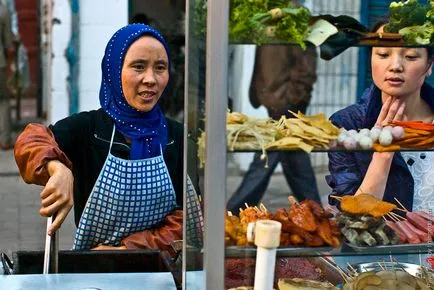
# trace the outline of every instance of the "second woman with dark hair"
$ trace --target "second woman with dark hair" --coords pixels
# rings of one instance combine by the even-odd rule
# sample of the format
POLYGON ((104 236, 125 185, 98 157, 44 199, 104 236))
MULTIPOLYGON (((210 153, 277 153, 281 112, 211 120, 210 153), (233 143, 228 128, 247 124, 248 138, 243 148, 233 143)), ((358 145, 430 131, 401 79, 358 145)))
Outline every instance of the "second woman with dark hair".
MULTIPOLYGON (((348 107, 331 116, 332 122, 339 127, 358 130, 364 128, 371 128, 375 126, 385 126, 393 121, 408 120, 416 120, 430 123, 434 122, 434 89, 425 82, 425 78, 431 75, 433 59, 432 48, 384 47, 372 47, 371 60, 373 84, 365 91, 359 103, 348 107)), ((356 195, 362 193, 368 193, 388 202, 397 203, 395 198, 401 202, 408 210, 434 209, 434 152, 334 152, 329 154, 329 166, 330 174, 325 178, 333 190, 332 195, 356 195)), ((383 32, 384 25, 380 25, 377 32, 383 32)), ((338 204, 335 199, 330 198, 329 203, 338 204)))

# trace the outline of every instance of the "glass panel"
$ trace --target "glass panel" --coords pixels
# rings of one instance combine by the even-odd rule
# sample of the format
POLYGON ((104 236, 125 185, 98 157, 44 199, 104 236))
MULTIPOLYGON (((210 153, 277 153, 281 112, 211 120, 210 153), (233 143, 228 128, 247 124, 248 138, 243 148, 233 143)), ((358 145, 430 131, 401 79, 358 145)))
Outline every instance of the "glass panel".
MULTIPOLYGON (((186 150, 186 161, 187 171, 200 195, 200 210, 203 211, 204 175, 204 171, 203 164, 199 164, 198 159, 199 154, 197 144, 201 141, 199 140, 201 132, 205 131, 205 89, 206 67, 205 61, 206 53, 206 19, 207 11, 206 2, 195 0, 187 0, 186 27, 186 59, 185 66, 186 70, 185 81, 185 112, 184 121, 187 128, 188 134, 186 150)), ((185 209, 185 220, 184 241, 183 260, 184 286, 188 289, 199 289, 203 288, 203 233, 202 229, 203 225, 203 214, 199 222, 196 208, 188 206, 186 198, 184 207, 185 209)))
MULTIPOLYGON (((316 144, 311 155, 301 151, 301 147, 277 151, 270 150, 264 155, 261 147, 267 140, 267 133, 278 134, 282 133, 262 123, 263 127, 247 125, 245 131, 227 128, 228 148, 226 164, 226 217, 225 228, 205 225, 205 236, 218 231, 225 231, 225 288, 254 285, 256 258, 258 250, 252 242, 248 243, 246 239, 248 224, 241 221, 250 213, 275 219, 285 209, 288 213, 290 206, 305 199, 317 200, 319 207, 332 213, 322 220, 316 215, 317 224, 327 223, 336 239, 324 236, 323 227, 317 225, 317 229, 292 232, 279 216, 284 226, 280 237, 282 243, 276 251, 277 261, 276 278, 292 278, 296 277, 323 281, 328 280, 335 285, 344 282, 339 270, 333 268, 333 274, 326 273, 324 267, 318 270, 317 263, 335 267, 329 260, 346 269, 349 264, 366 263, 383 264, 390 260, 431 267, 426 258, 431 256, 432 244, 426 233, 427 241, 414 244, 407 242, 397 245, 390 245, 392 237, 396 243, 398 236, 385 230, 388 243, 378 228, 367 230, 375 240, 376 246, 363 245, 368 239, 364 233, 360 244, 343 243, 342 231, 343 225, 337 226, 334 218, 341 209, 330 205, 337 205, 336 198, 329 196, 337 186, 333 181, 329 167, 329 153, 340 154, 344 147, 339 147, 329 150, 316 144), (239 138, 237 148, 231 148, 234 138, 239 138), (322 278, 309 273, 323 273, 322 278), (292 195, 296 200, 287 200, 292 195), (310 271, 303 267, 312 267, 310 271)), ((363 85, 370 58, 365 55, 368 49, 355 47, 348 48, 331 60, 327 61, 320 58, 320 49, 310 49, 296 53, 294 46, 277 44, 256 46, 245 40, 228 45, 228 108, 233 112, 245 114, 253 123, 264 118, 273 117, 276 123, 282 115, 293 117, 287 110, 300 111, 309 116, 323 113, 326 121, 335 113, 362 100, 363 85), (304 89, 308 91, 308 98, 300 100, 304 89), (313 73, 310 83, 306 84, 306 74, 313 73), (275 107, 290 99, 280 111, 275 107), (309 60, 304 60, 309 52, 315 56, 309 60), (255 100, 255 94, 262 94, 262 100, 255 100), (273 97, 278 100, 274 106, 271 101, 273 97), (298 102, 291 103, 294 98, 298 102)), ((384 198, 389 202, 398 203, 392 198, 398 196, 408 210, 412 210, 408 197, 413 195, 411 168, 411 163, 429 159, 431 147, 407 153, 395 153, 395 158, 390 168, 390 180, 386 191, 392 192, 384 198), (402 179, 396 177, 401 169, 406 177, 402 179), (406 194, 396 195, 398 191, 406 194)), ((368 12, 361 1, 337 0, 333 1, 307 0, 302 2, 314 14, 347 15, 359 20, 368 12)), ((366 173, 372 152, 366 152, 359 147, 343 157, 348 166, 358 166, 356 192, 366 173), (344 158, 354 158, 354 164, 344 158)), ((397 203, 399 209, 386 218, 397 223, 405 214, 403 207, 397 203)), ((214 102, 214 110, 221 110, 226 103, 226 94, 222 94, 220 103, 214 102)), ((216 120, 207 119, 204 125, 196 127, 196 132, 215 124, 216 120)), ((223 211, 219 204, 209 204, 205 203, 205 208, 212 208, 216 212, 223 211)), ((241 115, 233 115, 235 126, 244 122, 241 115)), ((380 227, 384 225, 383 218, 368 221, 380 227)), ((215 172, 208 170, 200 177, 215 178, 215 172)), ((357 122, 359 117, 355 114, 348 116, 348 122, 357 122)), ((212 66, 206 71, 209 76, 221 67, 212 66)), ((189 100, 188 105, 193 104, 193 110, 198 110, 194 100, 189 100)), ((432 233, 432 225, 426 221, 428 233, 432 233)), ((355 129, 371 128, 375 125, 363 125, 355 129)), ((433 208, 429 205, 423 209, 432 213, 433 208)), ((426 200, 430 201, 434 193, 430 191, 426 200)), ((232 6, 243 1, 230 1, 232 6)), ((220 132, 212 131, 213 135, 222 136, 220 132)), ((204 271, 211 271, 205 262, 204 271)), ((386 176, 382 173, 378 173, 378 179, 386 176)), ((202 259, 200 255, 189 262, 202 259)), ((189 128, 195 127, 188 120, 189 128)), ((267 3, 277 3, 281 1, 270 1, 267 3)), ((208 109, 210 98, 205 105, 208 109)), ((367 203, 362 208, 369 208, 367 203)), ((329 145, 327 139, 324 144, 329 145)), ((307 223, 304 219, 301 224, 307 223)))

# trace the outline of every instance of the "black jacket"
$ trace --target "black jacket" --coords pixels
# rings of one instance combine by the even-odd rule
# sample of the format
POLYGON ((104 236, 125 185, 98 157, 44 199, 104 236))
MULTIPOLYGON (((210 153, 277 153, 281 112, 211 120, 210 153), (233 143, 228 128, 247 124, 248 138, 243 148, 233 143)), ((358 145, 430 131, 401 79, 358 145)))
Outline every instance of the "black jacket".
MULTIPOLYGON (((74 177, 74 213, 76 226, 78 224, 88 198, 97 179, 108 154, 111 137, 114 123, 110 117, 101 109, 93 111, 78 113, 59 121, 50 127, 60 148, 67 156, 73 164, 72 170, 74 177)), ((182 208, 183 200, 183 125, 173 120, 167 119, 168 131, 168 143, 164 153, 164 158, 175 190, 177 203, 182 208)), ((121 133, 116 130, 112 147, 111 153, 115 156, 125 159, 129 159, 130 147, 121 133)))

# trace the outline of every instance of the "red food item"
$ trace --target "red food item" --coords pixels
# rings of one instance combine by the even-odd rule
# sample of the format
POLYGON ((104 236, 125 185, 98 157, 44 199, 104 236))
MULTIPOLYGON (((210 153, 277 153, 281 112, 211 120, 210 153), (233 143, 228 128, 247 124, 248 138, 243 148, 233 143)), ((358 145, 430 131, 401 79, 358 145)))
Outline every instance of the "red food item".
POLYGON ((406 236, 407 241, 411 244, 418 244, 421 242, 419 238, 408 226, 405 222, 406 221, 400 221, 396 222, 396 225, 400 231, 402 231, 406 236))
POLYGON ((400 244, 405 243, 407 239, 405 234, 398 228, 395 222, 388 220, 386 222, 387 226, 388 226, 397 234, 399 238, 399 242, 400 244))
MULTIPOLYGON (((431 222, 426 219, 422 217, 417 213, 411 212, 407 212, 406 216, 409 222, 417 228, 421 230, 421 231, 428 232, 430 227, 432 228, 432 222, 431 222)), ((430 235, 434 237, 434 234, 432 230, 431 229, 431 231, 430 235)))
POLYGON ((418 212, 413 212, 424 218, 434 223, 434 216, 430 214, 423 211, 416 211, 418 212))
POLYGON ((428 243, 430 240, 431 242, 431 236, 426 232, 420 230, 415 227, 408 221, 404 221, 404 222, 410 229, 411 230, 416 234, 422 243, 428 243))
MULTIPOLYGON (((274 286, 277 290, 277 281, 281 278, 301 278, 321 281, 325 281, 325 275, 318 267, 307 260, 303 258, 282 258, 276 258, 276 264, 274 282, 274 286)), ((255 259, 251 258, 230 258, 225 260, 225 289, 243 286, 254 286, 255 266, 255 259)))
POLYGON ((293 203, 289 209, 288 215, 292 222, 297 226, 304 230, 309 232, 313 232, 317 229, 317 225, 315 217, 312 212, 308 204, 304 203, 305 204, 297 204, 293 203))

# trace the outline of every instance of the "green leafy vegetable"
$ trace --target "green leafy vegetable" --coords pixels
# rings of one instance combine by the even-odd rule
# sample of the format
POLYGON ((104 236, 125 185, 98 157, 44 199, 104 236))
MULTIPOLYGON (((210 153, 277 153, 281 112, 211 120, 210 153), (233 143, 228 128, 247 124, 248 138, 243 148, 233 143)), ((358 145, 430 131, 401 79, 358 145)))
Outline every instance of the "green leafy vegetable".
POLYGON ((430 3, 430 7, 429 12, 428 10, 426 17, 427 15, 428 21, 429 21, 434 24, 434 0, 431 0, 430 3))
POLYGON ((403 37, 404 41, 408 44, 415 45, 427 45, 433 42, 434 30, 434 24, 430 22, 426 22, 424 25, 414 26, 407 27, 400 30, 399 29, 399 34, 403 37))
POLYGON ((423 6, 416 0, 408 0, 404 2, 392 2, 389 7, 390 15, 390 20, 388 24, 384 26, 384 31, 392 33, 398 33, 400 29, 411 26, 422 25, 424 24, 427 18, 427 14, 429 10, 427 6, 423 6))
POLYGON ((231 0, 231 10, 229 28, 229 37, 232 42, 250 42, 258 44, 262 44, 272 42, 285 42, 298 44, 303 47, 305 47, 304 39, 307 35, 309 31, 310 12, 307 8, 301 7, 295 7, 290 0, 231 0))

